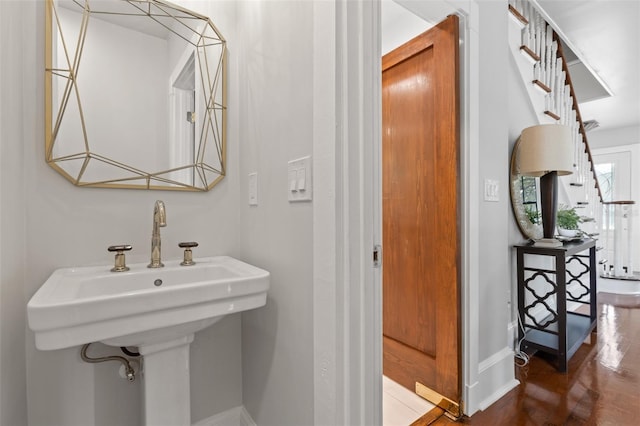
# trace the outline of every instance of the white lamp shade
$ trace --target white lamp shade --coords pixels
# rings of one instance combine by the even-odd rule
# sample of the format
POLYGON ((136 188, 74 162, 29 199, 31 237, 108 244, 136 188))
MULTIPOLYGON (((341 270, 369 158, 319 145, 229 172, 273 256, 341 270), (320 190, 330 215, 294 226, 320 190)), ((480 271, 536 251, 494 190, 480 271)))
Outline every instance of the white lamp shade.
POLYGON ((542 176, 555 170, 559 176, 571 174, 573 170, 574 151, 570 128, 564 125, 554 124, 532 126, 523 130, 518 143, 518 170, 520 175, 537 177, 542 176))

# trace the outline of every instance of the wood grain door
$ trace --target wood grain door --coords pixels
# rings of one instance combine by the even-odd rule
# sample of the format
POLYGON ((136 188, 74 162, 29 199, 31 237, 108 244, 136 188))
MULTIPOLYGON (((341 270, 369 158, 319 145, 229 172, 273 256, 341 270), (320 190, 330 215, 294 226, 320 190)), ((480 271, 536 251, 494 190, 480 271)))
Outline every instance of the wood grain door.
POLYGON ((455 413, 461 395, 460 256, 459 193, 459 104, 458 17, 451 16, 443 22, 383 57, 382 63, 383 147, 383 310, 384 374, 406 387, 455 413), (436 396, 428 397, 434 390, 436 396))

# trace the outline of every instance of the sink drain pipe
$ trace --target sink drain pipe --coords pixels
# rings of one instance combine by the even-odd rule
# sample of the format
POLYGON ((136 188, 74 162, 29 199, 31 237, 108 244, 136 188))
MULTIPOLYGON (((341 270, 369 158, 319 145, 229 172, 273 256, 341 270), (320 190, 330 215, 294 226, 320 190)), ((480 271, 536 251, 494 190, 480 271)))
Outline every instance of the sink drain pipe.
POLYGON ((99 363, 109 361, 118 361, 122 363, 124 367, 127 380, 131 382, 135 381, 135 373, 129 362, 127 358, 120 356, 116 356, 116 355, 100 357, 92 358, 87 355, 87 351, 91 343, 83 345, 81 352, 81 358, 84 362, 91 363, 99 363))

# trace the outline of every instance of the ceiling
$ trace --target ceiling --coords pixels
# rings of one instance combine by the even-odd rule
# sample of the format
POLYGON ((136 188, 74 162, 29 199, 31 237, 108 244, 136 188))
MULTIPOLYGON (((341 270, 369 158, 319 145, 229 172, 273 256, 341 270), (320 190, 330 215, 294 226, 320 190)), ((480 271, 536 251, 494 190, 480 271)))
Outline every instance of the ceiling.
MULTIPOLYGON (((640 21, 640 0, 567 0, 563 1, 551 0, 536 0, 539 5, 547 15, 551 24, 585 65, 610 89, 612 96, 585 102, 581 101, 581 92, 575 89, 583 121, 595 119, 599 122, 601 130, 632 126, 640 126, 640 21)), ((583 94, 587 97, 585 90, 583 94)))
MULTIPOLYGON (((596 120, 600 123, 600 130, 634 126, 640 129, 640 0, 534 0, 542 10, 543 14, 584 66, 575 67, 576 92, 583 121, 596 120), (592 93, 593 87, 582 83, 583 79, 602 83, 612 95, 604 97, 592 93)), ((415 16, 396 3, 404 0, 382 0, 383 50, 390 50, 398 40, 386 42, 387 38, 391 38, 395 31, 410 33, 414 36, 425 30, 424 22, 415 21, 415 16)))

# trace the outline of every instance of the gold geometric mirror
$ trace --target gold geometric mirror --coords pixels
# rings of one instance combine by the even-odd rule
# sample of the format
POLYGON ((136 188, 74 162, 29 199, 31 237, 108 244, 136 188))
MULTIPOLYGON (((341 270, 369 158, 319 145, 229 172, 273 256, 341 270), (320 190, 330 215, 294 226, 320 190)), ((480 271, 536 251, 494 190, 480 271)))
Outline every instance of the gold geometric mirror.
POLYGON ((48 164, 75 185, 92 187, 208 191, 225 176, 226 145, 226 42, 209 18, 161 0, 46 0, 45 157, 48 164))

